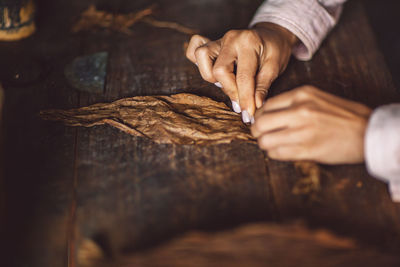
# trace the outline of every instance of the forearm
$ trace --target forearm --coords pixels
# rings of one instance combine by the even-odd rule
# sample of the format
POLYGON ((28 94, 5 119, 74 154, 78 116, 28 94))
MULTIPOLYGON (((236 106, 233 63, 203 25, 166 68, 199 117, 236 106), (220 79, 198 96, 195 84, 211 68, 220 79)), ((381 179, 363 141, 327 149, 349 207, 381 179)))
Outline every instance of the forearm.
POLYGON ((250 27, 263 22, 270 22, 281 26, 287 29, 295 35, 300 41, 294 46, 293 51, 294 56, 301 60, 310 60, 330 30, 334 27, 338 20, 342 9, 342 5, 345 0, 298 0, 294 1, 290 0, 268 0, 261 5, 250 24, 250 27))

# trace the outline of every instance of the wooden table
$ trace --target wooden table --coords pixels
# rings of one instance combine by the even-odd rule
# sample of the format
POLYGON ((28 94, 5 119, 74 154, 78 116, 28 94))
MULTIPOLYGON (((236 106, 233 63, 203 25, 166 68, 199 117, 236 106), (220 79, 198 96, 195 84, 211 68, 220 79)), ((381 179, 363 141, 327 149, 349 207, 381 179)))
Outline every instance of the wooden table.
MULTIPOLYGON (((82 237, 92 238, 110 250, 132 251, 149 247, 194 229, 217 230, 255 221, 286 221, 303 217, 311 226, 328 228, 337 233, 353 237, 360 241, 394 251, 399 248, 400 222, 400 206, 391 202, 385 184, 369 177, 364 165, 342 166, 320 166, 321 189, 311 194, 293 194, 292 189, 304 175, 292 164, 264 159, 264 154, 255 145, 240 143, 203 147, 154 144, 150 141, 133 137, 107 126, 88 128, 70 128, 58 123, 42 121, 38 116, 38 111, 49 108, 72 108, 129 96, 186 92, 207 96, 228 103, 227 99, 218 88, 202 80, 195 66, 185 59, 183 44, 189 40, 189 36, 172 30, 155 28, 143 23, 135 25, 131 36, 118 33, 97 32, 72 34, 70 30, 80 13, 88 7, 89 1, 59 1, 47 0, 39 2, 38 32, 32 37, 16 43, 0 43, 0 79, 5 89, 4 132, 4 177, 0 192, 6 193, 1 225, 2 233, 6 238, 8 266, 76 266, 76 250, 82 237), (90 94, 78 91, 69 86, 63 73, 66 65, 77 57, 107 50, 109 57, 104 94, 90 94)), ((271 86, 274 95, 306 83, 316 85, 331 93, 365 103, 372 107, 400 100, 400 93, 396 90, 368 23, 361 1, 354 0, 347 4, 341 21, 311 62, 291 61, 285 73, 271 86)), ((229 29, 246 27, 257 7, 263 1, 228 0, 203 1, 195 0, 158 0, 159 11, 156 16, 161 20, 175 21, 199 30, 211 38, 218 38, 229 29)), ((99 1, 97 7, 117 12, 130 12, 149 6, 151 1, 99 1)))

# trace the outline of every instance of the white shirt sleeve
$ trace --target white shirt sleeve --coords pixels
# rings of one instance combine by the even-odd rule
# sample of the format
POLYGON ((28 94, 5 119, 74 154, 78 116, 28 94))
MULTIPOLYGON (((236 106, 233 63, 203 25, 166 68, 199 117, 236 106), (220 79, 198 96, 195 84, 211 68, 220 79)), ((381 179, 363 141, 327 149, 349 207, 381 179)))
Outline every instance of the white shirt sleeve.
POLYGON ((375 177, 388 183, 389 184, 389 188, 393 201, 400 202, 400 104, 392 104, 379 107, 372 114, 370 118, 365 137, 365 156, 367 168, 370 174, 375 177))
POLYGON ((260 22, 270 22, 281 26, 287 29, 297 36, 301 42, 293 48, 293 55, 300 60, 310 60, 319 47, 322 42, 330 31, 336 24, 340 16, 342 9, 342 4, 347 0, 266 0, 259 8, 250 24, 251 27, 260 22))

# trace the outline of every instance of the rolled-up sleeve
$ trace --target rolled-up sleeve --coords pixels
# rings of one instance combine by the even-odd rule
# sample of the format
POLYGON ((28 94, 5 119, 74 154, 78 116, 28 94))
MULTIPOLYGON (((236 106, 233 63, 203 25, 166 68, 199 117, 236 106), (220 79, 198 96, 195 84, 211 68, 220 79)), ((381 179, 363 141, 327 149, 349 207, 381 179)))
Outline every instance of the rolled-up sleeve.
POLYGON ((300 60, 310 60, 319 47, 322 42, 331 29, 335 26, 340 16, 343 4, 345 0, 285 0, 267 0, 259 8, 250 24, 251 27, 260 22, 270 22, 281 26, 287 29, 297 36, 300 41, 293 49, 293 55, 300 60))
POLYGON ((371 175, 388 183, 389 184, 389 188, 393 201, 400 202, 400 104, 393 104, 380 107, 375 110, 371 116, 368 125, 365 137, 365 156, 367 168, 371 175))

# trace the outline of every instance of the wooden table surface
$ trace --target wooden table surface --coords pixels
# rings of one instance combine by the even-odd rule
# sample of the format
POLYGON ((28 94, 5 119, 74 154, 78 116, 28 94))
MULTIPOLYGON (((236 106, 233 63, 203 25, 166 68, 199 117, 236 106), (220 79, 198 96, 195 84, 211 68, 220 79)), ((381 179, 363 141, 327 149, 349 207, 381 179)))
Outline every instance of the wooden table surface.
MULTIPOLYGON (((0 192, 5 195, 0 225, 7 244, 8 266, 76 266, 76 253, 81 237, 94 239, 106 249, 122 251, 133 251, 153 246, 190 230, 215 230, 226 229, 240 224, 259 221, 287 221, 298 218, 304 219, 313 227, 322 227, 390 251, 397 251, 400 246, 400 206, 391 201, 385 184, 368 176, 364 165, 340 166, 319 166, 321 189, 311 194, 293 194, 293 188, 305 175, 292 164, 264 159, 264 154, 256 145, 237 142, 231 144, 205 147, 155 144, 150 141, 130 136, 108 126, 85 128, 66 127, 59 123, 42 121, 37 114, 41 110, 51 108, 71 108, 138 95, 171 94, 186 92, 207 96, 228 103, 227 99, 218 88, 202 80, 196 68, 185 58, 183 45, 191 36, 167 29, 155 28, 143 23, 135 25, 130 36, 119 33, 93 32, 71 33, 70 28, 90 3, 95 2, 99 8, 115 12, 133 12, 157 2, 158 6, 157 19, 177 22, 196 29, 210 38, 218 38, 229 29, 246 27, 257 7, 263 1, 237 0, 78 1, 45 0, 39 2, 38 32, 28 39, 12 43, 0 43, 0 79, 5 90, 4 127, 4 178, 0 186, 0 192), (69 86, 64 75, 64 67, 76 57, 103 51, 109 52, 105 90, 103 94, 90 94, 78 91, 69 86)), ((362 102, 372 107, 400 100, 400 94, 395 88, 368 22, 361 1, 354 0, 347 4, 341 21, 311 62, 302 62, 292 59, 285 73, 273 84, 271 94, 275 95, 302 84, 312 84, 337 95, 362 102)))

